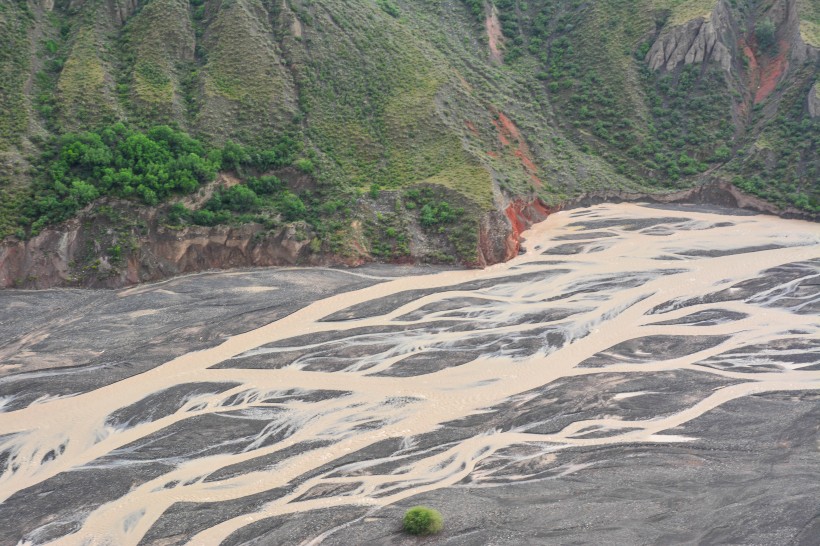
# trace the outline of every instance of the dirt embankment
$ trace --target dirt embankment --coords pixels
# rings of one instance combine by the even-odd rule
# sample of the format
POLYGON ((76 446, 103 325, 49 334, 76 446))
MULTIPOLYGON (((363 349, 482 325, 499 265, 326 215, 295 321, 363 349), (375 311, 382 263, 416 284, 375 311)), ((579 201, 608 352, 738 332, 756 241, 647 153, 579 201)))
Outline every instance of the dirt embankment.
MULTIPOLYGON (((8 240, 0 246, 0 287, 43 288, 66 286, 113 288, 206 270, 248 267, 284 266, 297 264, 355 266, 371 260, 363 247, 360 256, 348 257, 311 252, 312 236, 307 225, 287 225, 271 231, 258 224, 235 226, 191 226, 176 228, 165 225, 161 211, 141 211, 124 221, 122 216, 113 218, 130 204, 108 202, 57 227, 47 229, 28 241, 8 240)), ((633 193, 624 191, 593 192, 570 200, 557 207, 550 207, 537 198, 521 198, 511 201, 504 209, 487 212, 480 218, 477 266, 482 267, 507 261, 520 253, 523 232, 557 210, 583 207, 606 202, 690 203, 722 206, 816 221, 818 217, 793 209, 781 210, 761 199, 745 194, 727 182, 712 182, 695 188, 668 194, 633 193)))
POLYGON ((613 203, 628 202, 646 202, 662 204, 694 204, 709 205, 744 210, 773 215, 788 219, 799 219, 811 221, 819 221, 820 217, 807 212, 792 208, 782 209, 760 198, 744 193, 727 181, 712 181, 682 191, 661 194, 634 192, 619 190, 595 192, 591 192, 570 200, 563 204, 563 209, 579 208, 607 202, 613 203))
POLYGON ((113 288, 207 270, 258 266, 319 265, 360 265, 362 259, 312 254, 309 247, 313 239, 309 226, 300 223, 269 229, 260 224, 173 227, 165 224, 165 214, 155 209, 129 211, 127 202, 105 201, 62 224, 45 230, 27 241, 8 240, 0 245, 0 287, 43 288, 66 286, 113 288))

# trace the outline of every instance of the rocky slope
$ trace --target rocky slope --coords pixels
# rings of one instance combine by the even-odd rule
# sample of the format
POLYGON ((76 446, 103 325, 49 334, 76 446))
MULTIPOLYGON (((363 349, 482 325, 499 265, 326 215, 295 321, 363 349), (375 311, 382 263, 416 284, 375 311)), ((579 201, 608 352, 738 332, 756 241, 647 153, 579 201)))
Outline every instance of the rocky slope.
MULTIPOLYGON (((516 255, 520 230, 549 211, 588 195, 675 195, 708 182, 769 212, 812 218, 820 211, 820 105, 817 91, 820 62, 820 9, 810 0, 639 0, 626 6, 615 0, 582 3, 568 0, 405 0, 0 0, 0 237, 0 277, 3 286, 116 285, 212 267, 301 263, 356 263, 368 259, 448 261, 484 266, 516 255), (300 177, 272 169, 309 207, 302 220, 274 216, 269 222, 237 214, 215 226, 197 226, 192 215, 168 221, 170 202, 145 205, 101 197, 68 223, 32 229, 31 202, 49 181, 55 138, 73 131, 98 131, 119 120, 141 130, 169 123, 216 149, 231 141, 255 149, 273 148, 285 135, 295 139, 311 167, 300 177), (444 204, 460 213, 435 223, 420 209, 444 204), (434 191, 413 210, 407 191, 434 191)), ((223 176, 262 175, 223 165, 223 176)))

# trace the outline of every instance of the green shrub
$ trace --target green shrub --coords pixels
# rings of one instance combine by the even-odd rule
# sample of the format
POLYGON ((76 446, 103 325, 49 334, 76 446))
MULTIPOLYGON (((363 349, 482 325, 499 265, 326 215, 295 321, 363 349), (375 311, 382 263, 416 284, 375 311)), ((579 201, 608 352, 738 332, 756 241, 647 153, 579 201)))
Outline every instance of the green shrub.
POLYGON ((415 535, 426 535, 435 534, 441 531, 443 527, 443 520, 441 514, 436 510, 423 506, 416 506, 407 511, 403 519, 403 527, 406 532, 415 535))
POLYGON ((298 220, 303 218, 306 212, 306 207, 303 201, 296 195, 291 192, 286 190, 282 195, 281 200, 281 209, 286 219, 290 221, 298 220))
POLYGON ((185 221, 191 217, 191 213, 184 204, 180 203, 176 203, 169 208, 168 215, 168 224, 174 226, 182 224, 185 221))
POLYGON ((259 205, 259 200, 255 192, 247 186, 243 185, 236 185, 221 193, 222 207, 237 212, 248 212, 256 209, 259 205))
POLYGON ((227 141, 222 151, 222 162, 221 167, 225 170, 236 170, 240 169, 242 165, 250 162, 251 158, 249 152, 241 145, 231 141, 227 141))
POLYGON ((722 162, 727 161, 731 156, 731 149, 725 145, 721 145, 716 149, 712 158, 713 161, 722 162))
POLYGON ((222 211, 214 212, 210 210, 205 209, 196 211, 192 214, 192 219, 195 224, 205 226, 211 226, 228 223, 231 219, 231 214, 227 211, 222 211))
POLYGON ((214 179, 219 165, 209 155, 204 145, 186 134, 167 126, 157 126, 144 133, 131 129, 120 122, 95 132, 68 133, 50 142, 42 156, 43 174, 35 180, 33 195, 23 211, 35 234, 46 225, 70 218, 81 208, 101 196, 112 196, 128 198, 139 197, 147 204, 152 206, 174 193, 191 193, 201 184, 214 179))
POLYGON ((279 192, 282 188, 282 182, 275 176, 271 175, 268 175, 257 178, 249 178, 246 185, 258 195, 271 195, 279 192))
POLYGON ((775 43, 776 28, 772 20, 766 19, 756 25, 755 34, 760 50, 769 50, 775 43))
POLYGON ((314 166, 313 162, 309 159, 305 158, 300 158, 295 163, 296 168, 304 173, 308 174, 312 174, 314 171, 314 166))
POLYGON ((392 17, 397 18, 400 16, 400 12, 398 8, 394 3, 389 0, 377 0, 378 4, 382 10, 392 17))

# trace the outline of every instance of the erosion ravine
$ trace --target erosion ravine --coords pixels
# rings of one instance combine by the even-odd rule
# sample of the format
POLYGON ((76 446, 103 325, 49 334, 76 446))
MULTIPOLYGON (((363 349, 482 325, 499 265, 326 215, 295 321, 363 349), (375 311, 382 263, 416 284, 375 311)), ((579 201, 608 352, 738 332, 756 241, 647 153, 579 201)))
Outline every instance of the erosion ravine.
POLYGON ((219 544, 416 544, 399 530, 402 510, 419 503, 434 506, 444 515, 444 531, 424 544, 651 543, 816 544, 820 529, 820 226, 814 223, 685 206, 663 208, 619 203, 557 213, 525 233, 525 252, 507 263, 479 270, 370 266, 356 270, 306 269, 255 270, 198 275, 116 291, 0 291, 0 544, 120 545, 219 544))

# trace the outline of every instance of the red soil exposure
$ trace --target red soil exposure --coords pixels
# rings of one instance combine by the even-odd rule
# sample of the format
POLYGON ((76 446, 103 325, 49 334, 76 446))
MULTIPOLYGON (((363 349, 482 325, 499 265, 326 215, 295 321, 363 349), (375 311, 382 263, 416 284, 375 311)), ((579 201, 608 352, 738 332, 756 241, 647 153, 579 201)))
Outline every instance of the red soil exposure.
POLYGON ((500 47, 503 37, 499 20, 496 12, 494 6, 490 5, 487 11, 487 16, 485 22, 486 30, 488 37, 491 59, 498 62, 502 61, 502 55, 500 47))
POLYGON ((749 64, 749 74, 757 74, 759 69, 758 65, 757 60, 750 46, 741 38, 738 45, 742 49, 748 60, 749 64))
MULTIPOLYGON (((769 96, 775 89, 779 81, 788 68, 788 54, 791 46, 787 40, 778 41, 777 55, 772 57, 764 53, 757 57, 754 52, 757 47, 753 36, 748 44, 741 38, 738 45, 742 50, 748 61, 747 74, 747 80, 749 87, 754 93, 753 104, 759 104, 769 96)), ((744 104, 741 108, 741 114, 748 113, 748 105, 744 104)))
POLYGON ((512 229, 505 239, 505 248, 506 246, 504 261, 511 259, 519 253, 521 246, 521 234, 528 229, 535 223, 542 221, 548 217, 548 215, 560 209, 560 206, 553 209, 547 207, 540 199, 536 198, 531 201, 527 201, 522 199, 518 199, 510 203, 505 209, 504 214, 510 222, 512 229))
MULTIPOLYGON (((743 38, 739 38, 738 47, 742 50, 748 62, 747 75, 747 84, 750 89, 755 89, 759 78, 759 66, 757 60, 751 47, 747 44, 743 38)), ((749 103, 744 99, 744 101, 739 108, 739 115, 745 117, 749 111, 749 103)))
POLYGON ((544 183, 537 176, 538 169, 533 160, 531 153, 525 140, 516 126, 503 112, 492 110, 494 116, 493 123, 497 130, 497 135, 499 140, 503 146, 510 146, 512 140, 516 140, 517 148, 513 153, 519 159, 535 185, 540 188, 544 183))
POLYGON ((529 171, 533 171, 537 170, 537 168, 529 157, 528 157, 519 149, 515 151, 516 158, 517 157, 520 159, 522 163, 529 171))
POLYGON ((759 85, 755 96, 754 103, 758 104, 768 97, 775 89, 780 79, 788 68, 788 53, 791 45, 785 40, 778 41, 778 55, 770 59, 762 56, 763 66, 760 75, 759 85))
MULTIPOLYGON (((505 214, 512 224, 513 234, 516 240, 520 241, 520 235, 534 224, 544 220, 557 209, 551 209, 544 204, 539 198, 532 201, 524 201, 519 199, 510 203, 505 210, 505 214)), ((517 246, 516 252, 519 250, 517 246)))
POLYGON ((486 151, 487 155, 493 158, 497 159, 499 158, 499 154, 493 151, 486 151))
POLYGON ((502 112, 498 110, 497 115, 496 127, 499 127, 499 130, 503 130, 506 134, 515 139, 519 141, 522 140, 520 132, 513 122, 502 112))
POLYGON ((499 122, 498 120, 493 120, 493 124, 497 127, 497 135, 500 142, 503 146, 510 146, 510 141, 508 137, 509 133, 505 131, 505 130, 499 122))
POLYGON ((465 124, 469 131, 475 135, 475 136, 479 136, 479 133, 475 125, 472 121, 468 120, 465 120, 465 124))

